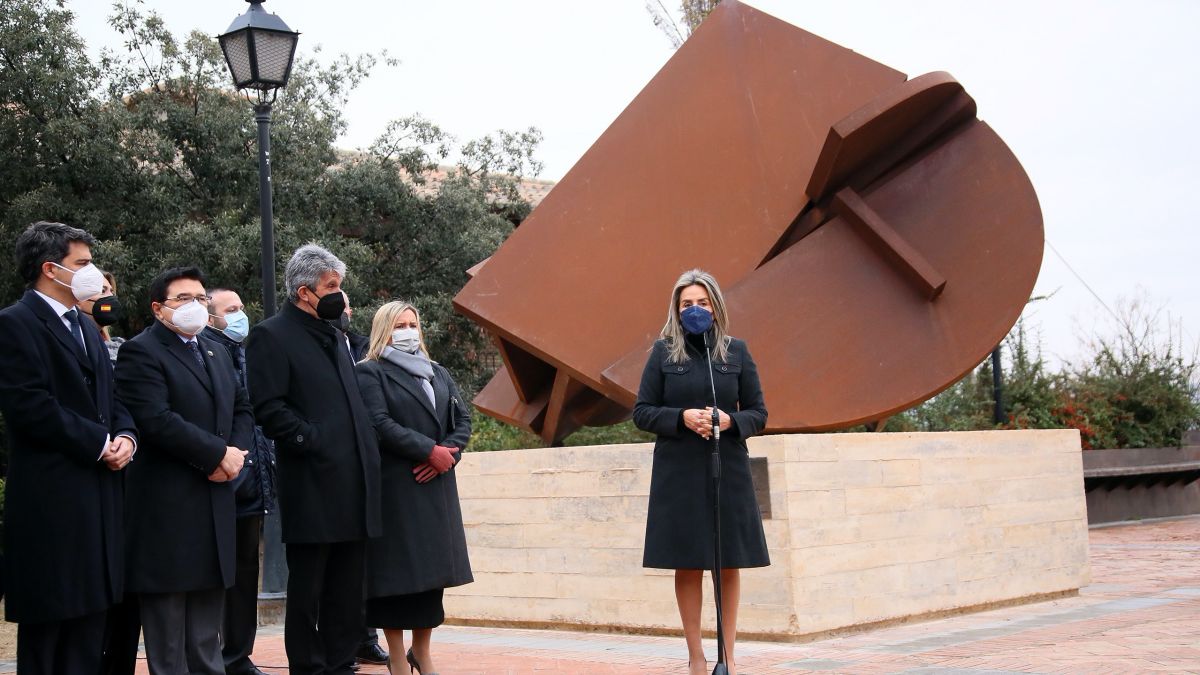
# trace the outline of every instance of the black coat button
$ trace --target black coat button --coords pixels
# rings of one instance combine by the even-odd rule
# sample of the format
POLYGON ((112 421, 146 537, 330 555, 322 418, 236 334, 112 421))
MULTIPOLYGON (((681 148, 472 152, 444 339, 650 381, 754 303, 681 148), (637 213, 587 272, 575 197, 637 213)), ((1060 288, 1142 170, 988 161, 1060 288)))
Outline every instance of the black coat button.
POLYGON ((298 434, 295 439, 296 443, 303 443, 304 441, 304 437, 302 434, 298 434))

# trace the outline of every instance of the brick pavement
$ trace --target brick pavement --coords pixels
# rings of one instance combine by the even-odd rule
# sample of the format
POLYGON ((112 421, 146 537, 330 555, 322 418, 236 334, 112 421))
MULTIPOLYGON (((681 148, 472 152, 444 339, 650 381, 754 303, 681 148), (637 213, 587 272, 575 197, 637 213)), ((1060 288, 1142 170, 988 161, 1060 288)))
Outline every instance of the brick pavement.
MULTIPOLYGON (((1200 673, 1200 516, 1183 519, 1094 529, 1089 534, 1094 582, 1074 597, 892 627, 804 644, 744 642, 738 644, 738 664, 741 675, 794 675, 802 673, 873 673, 1002 675, 1008 673, 1131 673, 1166 672, 1200 673)), ((441 675, 548 673, 587 675, 627 673, 686 673, 683 639, 561 631, 499 629, 447 626, 435 631, 435 647, 441 675)), ((281 627, 260 630, 255 660, 268 673, 286 673, 281 627)), ((385 667, 366 667, 363 674, 387 673, 385 667)), ((147 672, 141 660, 138 673, 147 672)))

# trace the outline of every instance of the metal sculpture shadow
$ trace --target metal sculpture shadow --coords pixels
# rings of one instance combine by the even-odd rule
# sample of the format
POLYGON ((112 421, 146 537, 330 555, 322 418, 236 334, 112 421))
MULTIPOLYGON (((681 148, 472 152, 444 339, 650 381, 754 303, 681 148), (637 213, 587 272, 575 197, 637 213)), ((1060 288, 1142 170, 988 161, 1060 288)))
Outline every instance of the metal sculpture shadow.
POLYGON ((666 317, 667 290, 682 271, 697 266, 714 273, 726 290, 732 333, 746 340, 755 355, 770 410, 768 433, 829 430, 885 418, 939 393, 979 363, 1015 323, 1036 281, 1043 250, 1042 218, 1036 194, 1019 162, 993 129, 976 118, 975 102, 949 74, 938 72, 912 78, 736 1, 725 0, 492 257, 470 271, 474 275, 453 301, 457 309, 483 327, 495 342, 504 364, 473 402, 482 412, 557 442, 580 427, 612 424, 628 417, 648 351, 666 317))

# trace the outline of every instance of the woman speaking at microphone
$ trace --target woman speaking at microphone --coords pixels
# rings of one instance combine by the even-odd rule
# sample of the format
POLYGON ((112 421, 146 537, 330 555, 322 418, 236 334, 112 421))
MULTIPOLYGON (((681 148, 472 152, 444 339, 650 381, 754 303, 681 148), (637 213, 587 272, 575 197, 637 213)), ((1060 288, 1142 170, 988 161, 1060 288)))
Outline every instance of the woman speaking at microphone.
POLYGON ((708 672, 700 631, 703 571, 714 566, 714 535, 711 520, 712 481, 708 471, 713 437, 713 390, 715 386, 721 462, 720 502, 722 607, 727 667, 732 675, 740 585, 739 569, 770 565, 760 514, 751 479, 746 439, 764 429, 767 414, 755 364, 744 342, 728 335, 728 318, 725 303, 715 278, 696 268, 680 276, 672 291, 666 323, 651 351, 641 382, 633 416, 637 428, 656 434, 643 560, 644 567, 675 570, 675 593, 687 645, 690 673, 697 675, 708 672), (707 351, 711 351, 711 382, 707 351))

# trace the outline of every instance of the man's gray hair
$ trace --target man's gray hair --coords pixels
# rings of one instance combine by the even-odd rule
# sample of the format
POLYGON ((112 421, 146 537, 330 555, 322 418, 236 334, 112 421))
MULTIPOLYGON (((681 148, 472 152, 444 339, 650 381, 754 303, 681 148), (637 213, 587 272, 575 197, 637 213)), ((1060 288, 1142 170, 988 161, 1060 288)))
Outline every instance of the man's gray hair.
POLYGON ((285 268, 285 283, 288 301, 299 302, 298 290, 305 286, 312 288, 318 284, 322 276, 331 271, 336 273, 344 280, 347 272, 346 265, 338 258, 326 249, 314 243, 309 243, 296 250, 285 268))

